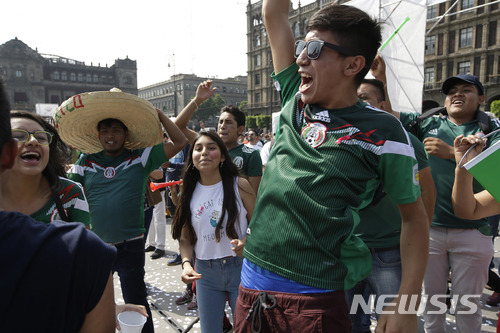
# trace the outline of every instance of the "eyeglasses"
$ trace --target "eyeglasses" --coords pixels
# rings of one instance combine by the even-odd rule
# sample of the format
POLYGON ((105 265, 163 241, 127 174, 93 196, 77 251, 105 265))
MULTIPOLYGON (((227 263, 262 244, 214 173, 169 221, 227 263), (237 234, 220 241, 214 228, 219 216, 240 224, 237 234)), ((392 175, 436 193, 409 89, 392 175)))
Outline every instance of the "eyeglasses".
POLYGON ((49 132, 45 131, 39 131, 31 132, 21 129, 13 129, 12 131, 12 135, 14 139, 18 141, 19 143, 23 143, 29 141, 31 136, 33 136, 39 144, 45 145, 49 145, 52 142, 53 134, 49 132))
POLYGON ((295 58, 298 58, 304 49, 306 47, 306 54, 309 59, 313 60, 318 59, 321 53, 323 46, 325 46, 336 51, 345 56, 352 56, 357 55, 349 50, 340 46, 333 44, 320 40, 311 40, 307 42, 298 39, 295 43, 295 58))

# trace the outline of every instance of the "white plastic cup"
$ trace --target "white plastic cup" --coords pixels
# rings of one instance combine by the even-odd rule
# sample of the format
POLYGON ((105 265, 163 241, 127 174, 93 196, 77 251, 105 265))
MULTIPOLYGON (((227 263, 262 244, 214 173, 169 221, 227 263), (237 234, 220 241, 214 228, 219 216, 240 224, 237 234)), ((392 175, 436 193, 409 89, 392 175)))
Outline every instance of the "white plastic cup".
POLYGON ((141 314, 137 312, 133 311, 125 311, 118 314, 118 319, 122 333, 141 333, 143 327, 147 319, 141 314))

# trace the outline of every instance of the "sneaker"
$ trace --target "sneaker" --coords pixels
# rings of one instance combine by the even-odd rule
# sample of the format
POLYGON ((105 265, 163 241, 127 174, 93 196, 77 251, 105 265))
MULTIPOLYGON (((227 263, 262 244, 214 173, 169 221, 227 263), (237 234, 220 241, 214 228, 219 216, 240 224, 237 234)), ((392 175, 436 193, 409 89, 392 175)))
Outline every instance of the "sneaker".
POLYGON ((190 302, 193 298, 193 292, 189 289, 185 289, 180 297, 176 299, 175 303, 178 305, 181 305, 190 302))
POLYGON ((168 261, 167 264, 168 266, 172 266, 181 264, 182 260, 180 253, 178 254, 177 254, 176 258, 173 259, 168 261))
POLYGON ((151 253, 151 259, 157 259, 163 257, 165 255, 165 251, 160 249, 156 249, 153 253, 152 255, 151 253))
POLYGON ((145 250, 145 252, 152 252, 156 250, 157 249, 153 246, 149 245, 145 250))
POLYGON ((196 310, 198 309, 197 300, 196 294, 194 294, 192 299, 187 308, 189 309, 187 310, 196 310))
POLYGON ((487 304, 491 306, 498 306, 500 303, 500 293, 496 292, 495 291, 492 295, 487 298, 486 303, 487 304))

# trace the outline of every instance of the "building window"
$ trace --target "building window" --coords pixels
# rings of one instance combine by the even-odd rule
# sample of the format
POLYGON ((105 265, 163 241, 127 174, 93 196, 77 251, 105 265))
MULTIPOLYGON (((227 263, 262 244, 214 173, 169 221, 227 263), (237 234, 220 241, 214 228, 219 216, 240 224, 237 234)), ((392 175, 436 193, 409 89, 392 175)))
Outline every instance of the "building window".
POLYGON ((468 47, 472 46, 472 27, 468 27, 470 28, 460 29, 460 34, 459 47, 461 48, 468 47))
POLYGON ((61 75, 61 80, 63 81, 67 81, 68 77, 67 79, 67 72, 62 72, 61 75))
POLYGON ((455 49, 455 31, 450 31, 448 35, 448 53, 454 53, 455 49))
POLYGON ((14 102, 28 102, 27 95, 25 92, 14 92, 14 102))
POLYGON ((94 74, 93 77, 93 81, 94 83, 98 83, 99 81, 98 75, 96 74, 94 74))
POLYGON ((486 82, 490 82, 491 78, 492 75, 493 77, 494 57, 496 57, 492 54, 490 54, 487 56, 486 63, 486 82))
POLYGON ((496 45, 497 33, 497 21, 493 21, 489 23, 488 40, 488 46, 492 46, 496 45))
POLYGON ((261 94, 259 93, 255 93, 255 102, 256 104, 261 103, 261 94))
POLYGON ((453 61, 449 61, 447 64, 447 77, 455 76, 454 75, 454 63, 453 61))
POLYGON ((466 61, 462 62, 459 62, 458 65, 458 74, 470 74, 470 68, 471 64, 470 61, 466 61))
POLYGON ((426 36, 425 54, 428 55, 435 54, 435 43, 436 37, 434 36, 428 36, 427 38, 426 36))
POLYGON ((443 67, 441 62, 440 62, 438 63, 437 64, 436 69, 436 73, 435 78, 436 82, 441 82, 442 78, 442 67, 443 67))
POLYGON ((255 55, 254 58, 254 65, 256 66, 260 66, 261 64, 261 55, 259 54, 257 55, 255 55))
POLYGON ((260 80, 261 82, 260 78, 261 78, 260 74, 255 74, 255 85, 260 85, 260 80))
POLYGON ((58 71, 54 71, 56 72, 53 72, 53 79, 57 81, 61 80, 60 79, 60 75, 58 71))
MULTIPOLYGON (((449 20, 450 22, 453 21, 457 19, 456 10, 457 12, 457 5, 454 5, 453 7, 449 9, 449 20)), ((455 2, 452 3, 455 4, 455 2)))
POLYGON ((222 92, 225 93, 227 93, 227 89, 224 85, 222 88, 222 92))
POLYGON ((474 75, 479 78, 480 76, 480 74, 481 58, 482 57, 478 56, 474 58, 474 71, 473 75, 474 75))
MULTIPOLYGON (((490 7, 490 11, 493 11, 498 9, 498 3, 496 3, 489 6, 490 7)), ((496 0, 491 0, 488 2, 496 2, 496 0)))
POLYGON ((84 74, 80 73, 78 75, 78 82, 83 82, 83 75, 84 74))
POLYGON ((127 84, 132 84, 132 78, 130 76, 126 76, 124 79, 124 83, 127 84))
POLYGON ((426 67, 424 71, 424 85, 425 89, 431 89, 433 88, 434 78, 434 68, 432 67, 426 67))
POLYGON ((472 8, 474 5, 474 0, 462 0, 461 2, 461 6, 462 10, 465 9, 472 8))
POLYGON ((255 47, 257 47, 261 45, 261 39, 260 35, 256 35, 255 38, 255 44, 254 42, 255 47))
POLYGON ((21 78, 23 75, 23 74, 22 70, 17 70, 15 71, 15 75, 17 78, 21 78))
POLYGON ((482 46, 482 42, 483 26, 482 24, 478 24, 477 26, 476 24, 475 39, 475 48, 481 48, 482 46))
POLYGON ((75 80, 76 82, 76 74, 74 73, 70 73, 70 80, 74 82, 75 80))
POLYGON ((50 102, 53 104, 60 104, 60 101, 59 96, 55 95, 51 95, 50 98, 50 102))
MULTIPOLYGON (((484 13, 484 7, 479 7, 476 12, 478 13, 476 14, 480 14, 484 13)), ((485 0, 478 0, 478 1, 477 5, 480 6, 485 4, 485 0)))
POLYGON ((296 38, 300 36, 300 23, 298 22, 297 21, 294 25, 293 32, 294 30, 294 37, 296 38))
POLYGON ((87 83, 91 83, 92 81, 92 75, 90 74, 86 74, 86 79, 87 83))
POLYGON ((306 35, 307 33, 306 28, 308 20, 307 18, 305 19, 304 20, 302 25, 303 31, 303 35, 306 35))
POLYGON ((443 55, 443 47, 444 35, 445 34, 441 33, 439 34, 438 35, 438 39, 437 54, 439 55, 443 55))
POLYGON ((432 5, 427 7, 427 19, 432 19, 436 17, 437 17, 437 7, 436 5, 432 5))

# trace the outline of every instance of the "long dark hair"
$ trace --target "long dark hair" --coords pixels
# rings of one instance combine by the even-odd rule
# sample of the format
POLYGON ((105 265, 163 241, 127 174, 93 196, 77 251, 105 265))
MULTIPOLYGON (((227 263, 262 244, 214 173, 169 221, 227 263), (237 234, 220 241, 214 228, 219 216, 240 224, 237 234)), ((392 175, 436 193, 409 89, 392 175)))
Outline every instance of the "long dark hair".
POLYGON ((16 118, 23 118, 32 120, 38 123, 44 130, 53 134, 52 141, 49 146, 49 160, 47 165, 42 174, 48 181, 51 191, 54 192, 58 190, 62 186, 59 177, 66 177, 65 166, 70 161, 70 149, 61 139, 56 129, 48 122, 40 116, 36 114, 24 111, 11 111, 11 119, 16 118))
POLYGON ((183 227, 188 228, 189 236, 192 245, 195 243, 197 237, 192 226, 190 204, 196 185, 200 178, 200 173, 194 166, 192 157, 194 148, 197 141, 203 136, 207 136, 216 143, 225 159, 219 169, 222 179, 224 195, 222 207, 222 212, 215 230, 216 241, 220 242, 220 230, 227 211, 228 220, 227 218, 226 232, 229 238, 239 238, 235 230, 235 225, 238 215, 238 210, 234 186, 234 182, 238 174, 238 169, 233 163, 226 147, 216 132, 211 131, 201 132, 190 148, 183 172, 183 190, 180 199, 172 224, 172 236, 175 240, 180 239, 183 227))

